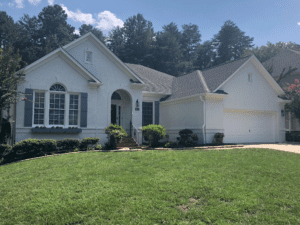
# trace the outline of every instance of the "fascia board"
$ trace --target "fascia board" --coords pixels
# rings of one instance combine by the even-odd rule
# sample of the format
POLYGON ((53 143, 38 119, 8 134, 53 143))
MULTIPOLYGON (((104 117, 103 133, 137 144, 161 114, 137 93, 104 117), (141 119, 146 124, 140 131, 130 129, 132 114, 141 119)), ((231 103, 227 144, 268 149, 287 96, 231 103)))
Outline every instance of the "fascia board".
POLYGON ((89 32, 76 40, 64 46, 63 48, 67 49, 73 47, 71 46, 75 45, 84 39, 87 38, 91 37, 100 47, 108 57, 126 73, 134 78, 135 78, 143 84, 145 84, 142 80, 129 69, 122 61, 105 46, 93 33, 89 32))
POLYGON ((165 97, 169 95, 171 95, 171 93, 165 93, 153 92, 143 91, 142 94, 144 98, 144 96, 147 97, 165 97))
POLYGON ((176 104, 181 104, 183 102, 190 102, 195 100, 196 101, 201 101, 200 98, 200 94, 196 94, 198 95, 189 96, 176 99, 164 101, 163 101, 159 103, 163 105, 176 104))
POLYGON ((201 94, 200 94, 205 100, 210 101, 221 101, 228 97, 228 94, 224 94, 212 93, 203 93, 201 94))

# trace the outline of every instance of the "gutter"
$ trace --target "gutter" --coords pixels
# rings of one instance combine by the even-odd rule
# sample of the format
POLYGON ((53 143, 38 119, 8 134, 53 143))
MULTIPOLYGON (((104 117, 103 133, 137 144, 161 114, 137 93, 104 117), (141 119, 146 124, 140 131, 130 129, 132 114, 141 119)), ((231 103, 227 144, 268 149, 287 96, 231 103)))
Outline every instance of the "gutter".
POLYGON ((204 122, 202 127, 203 137, 203 144, 206 144, 206 102, 203 98, 203 95, 200 95, 200 98, 203 103, 203 112, 204 122))

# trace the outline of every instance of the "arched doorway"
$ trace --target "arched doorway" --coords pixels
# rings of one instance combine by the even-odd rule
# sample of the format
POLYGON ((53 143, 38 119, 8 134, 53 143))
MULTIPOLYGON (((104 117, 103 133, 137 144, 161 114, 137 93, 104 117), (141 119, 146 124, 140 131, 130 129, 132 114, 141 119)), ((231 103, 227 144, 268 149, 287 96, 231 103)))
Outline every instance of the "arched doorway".
POLYGON ((115 91, 114 91, 111 96, 111 110, 110 114, 111 118, 110 123, 115 124, 116 124, 123 127, 126 131, 128 134, 130 131, 130 123, 132 119, 132 103, 131 96, 127 91, 120 89, 115 91))

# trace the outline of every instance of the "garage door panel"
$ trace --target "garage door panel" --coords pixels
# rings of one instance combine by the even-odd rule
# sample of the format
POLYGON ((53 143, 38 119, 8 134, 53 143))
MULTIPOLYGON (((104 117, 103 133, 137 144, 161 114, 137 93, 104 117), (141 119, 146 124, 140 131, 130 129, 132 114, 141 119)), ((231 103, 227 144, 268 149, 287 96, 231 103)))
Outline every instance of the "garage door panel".
POLYGON ((230 113, 224 113, 224 126, 225 132, 224 143, 241 143, 262 142, 274 142, 274 116, 271 114, 266 114, 254 112, 234 112, 230 113))

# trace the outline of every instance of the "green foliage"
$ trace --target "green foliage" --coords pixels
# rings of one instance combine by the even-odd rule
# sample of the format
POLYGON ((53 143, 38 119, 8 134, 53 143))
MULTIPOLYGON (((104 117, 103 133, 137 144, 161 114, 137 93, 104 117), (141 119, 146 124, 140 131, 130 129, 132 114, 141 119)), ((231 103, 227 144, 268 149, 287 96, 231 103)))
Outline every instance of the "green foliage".
POLYGON ((184 129, 179 131, 180 139, 179 144, 184 146, 187 147, 191 147, 195 145, 192 137, 193 131, 189 129, 184 129))
POLYGON ((4 163, 7 163, 19 160, 41 156, 51 153, 56 151, 56 141, 52 139, 45 139, 41 140, 35 139, 26 139, 15 144, 10 152, 4 156, 4 163))
POLYGON ((1 128, 0 137, 0 145, 1 143, 3 144, 7 143, 7 141, 11 136, 11 125, 9 121, 7 119, 3 118, 2 119, 2 123, 1 120, 1 115, 0 117, 0 130, 1 128))
MULTIPOLYGON (((14 54, 13 48, 8 48, 4 49, 4 50, 0 48, 0 109, 6 109, 10 107, 10 105, 17 102, 21 94, 21 93, 18 92, 16 88, 17 84, 19 84, 21 80, 20 76, 14 76, 15 74, 20 68, 19 62, 21 61, 19 54, 14 54)), ((22 75, 22 72, 20 72, 20 75, 22 75)))
POLYGON ((179 145, 175 142, 168 142, 163 146, 166 148, 174 148, 178 146, 179 145))
POLYGON ((217 132, 219 133, 214 134, 214 141, 213 142, 218 145, 222 145, 223 143, 223 138, 225 137, 224 133, 217 132))
POLYGON ((108 150, 116 149, 118 144, 121 142, 122 138, 126 137, 127 135, 126 131, 121 127, 123 126, 119 126, 115 124, 110 124, 105 130, 106 134, 107 132, 108 141, 105 145, 105 149, 108 150))
POLYGON ((236 24, 229 20, 227 20, 221 28, 221 30, 217 33, 219 34, 214 35, 213 42, 214 47, 217 52, 217 56, 215 60, 214 64, 217 65, 233 60, 237 59, 243 56, 246 49, 253 47, 252 41, 253 43, 254 38, 250 38, 249 36, 245 36, 245 32, 241 31, 236 25, 236 24))
POLYGON ((96 146, 95 149, 96 150, 101 150, 102 148, 102 146, 100 144, 96 146))
POLYGON ((103 34, 103 32, 97 28, 94 28, 92 25, 82 24, 80 28, 79 29, 80 35, 82 36, 89 32, 92 32, 101 42, 105 44, 105 38, 106 38, 103 34))
POLYGON ((97 144, 100 140, 100 138, 85 138, 81 141, 80 145, 80 149, 82 150, 86 150, 90 147, 97 145, 97 144))
POLYGON ((57 147, 62 149, 63 150, 72 150, 72 152, 75 148, 79 148, 80 144, 80 143, 79 139, 71 139, 67 138, 67 139, 58 140, 57 143, 57 147))
POLYGON ((146 126, 143 126, 142 130, 143 134, 149 141, 149 146, 154 147, 152 148, 159 146, 159 140, 163 139, 166 135, 166 130, 163 126, 159 125, 156 125, 150 124, 146 126))
POLYGON ((0 144, 0 159, 6 154, 10 152, 12 148, 10 145, 4 144, 0 144))
POLYGON ((93 137, 95 138, 85 138, 81 141, 80 148, 82 150, 86 150, 84 151, 88 150, 89 147, 93 147, 93 146, 97 145, 97 144, 100 140, 100 138, 99 138, 93 137))

